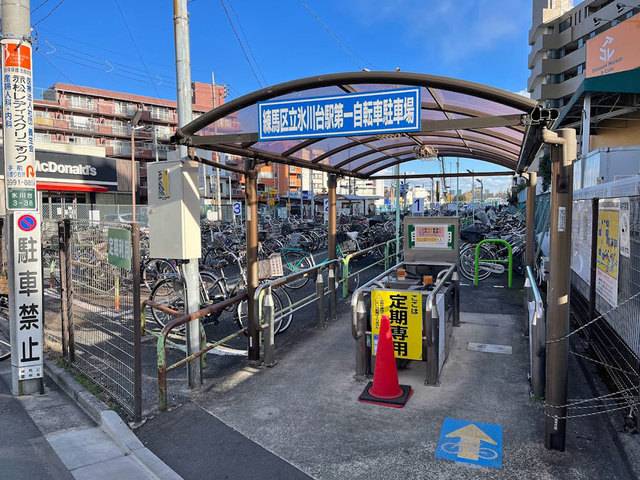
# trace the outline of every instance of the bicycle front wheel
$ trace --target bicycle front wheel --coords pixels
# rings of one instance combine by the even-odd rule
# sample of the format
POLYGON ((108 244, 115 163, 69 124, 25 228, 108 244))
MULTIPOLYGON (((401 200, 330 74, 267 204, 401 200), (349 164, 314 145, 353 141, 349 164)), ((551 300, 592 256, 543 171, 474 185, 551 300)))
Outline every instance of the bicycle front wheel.
MULTIPOLYGON (((159 281, 153 289, 150 295, 149 300, 156 302, 162 305, 179 312, 184 312, 184 300, 182 295, 184 288, 176 288, 176 283, 182 284, 180 280, 167 278, 159 281)), ((152 316, 161 329, 165 327, 174 317, 162 311, 151 308, 152 316)))
POLYGON ((170 275, 177 275, 177 271, 173 263, 166 259, 149 259, 145 264, 142 273, 143 284, 151 291, 156 284, 156 283, 170 275))
MULTIPOLYGON (((471 281, 475 281, 475 257, 476 245, 470 244, 463 248, 460 254, 460 271, 464 277, 471 281)), ((495 258, 492 251, 481 245, 479 252, 479 259, 480 263, 479 270, 479 275, 478 277, 479 281, 486 279, 491 275, 492 271, 489 269, 483 268, 482 263, 483 260, 491 260, 495 258)))
MULTIPOLYGON (((247 300, 245 300, 238 304, 236 315, 236 322, 240 328, 248 327, 248 305, 247 300)), ((274 303, 274 313, 280 312, 283 308, 281 299, 277 292, 273 289, 272 296, 274 303)), ((277 315, 274 319, 274 333, 277 334, 280 330, 283 318, 281 315, 277 315)), ((289 324, 291 321, 289 318, 289 324)))
MULTIPOLYGON (((311 268, 313 265, 310 255, 300 251, 294 250, 283 250, 281 253, 282 258, 283 270, 284 275, 286 276, 293 273, 311 268)), ((304 287, 308 282, 310 277, 305 277, 299 278, 285 285, 286 288, 293 289, 298 289, 304 287)))

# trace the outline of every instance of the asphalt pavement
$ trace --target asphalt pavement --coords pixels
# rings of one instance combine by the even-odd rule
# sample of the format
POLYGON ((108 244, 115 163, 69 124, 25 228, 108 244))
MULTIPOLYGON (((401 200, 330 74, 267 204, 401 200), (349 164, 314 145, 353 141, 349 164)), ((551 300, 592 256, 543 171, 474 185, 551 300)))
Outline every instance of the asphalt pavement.
MULTIPOLYGON (((633 479, 631 460, 622 451, 606 415, 569 420, 566 452, 547 451, 543 446, 544 420, 543 404, 529 396, 527 341, 522 337, 523 319, 522 289, 484 283, 481 287, 462 287, 462 325, 454 330, 453 346, 443 368, 440 387, 424 387, 424 363, 415 361, 399 373, 400 383, 412 385, 415 393, 403 410, 356 402, 365 385, 354 379, 355 346, 350 331, 350 312, 348 302, 339 302, 339 320, 318 331, 309 324, 286 342, 276 339, 278 363, 274 368, 257 368, 241 362, 223 369, 205 370, 205 385, 195 391, 187 392, 171 411, 151 417, 136 432, 141 441, 184 478, 260 478, 373 479, 439 478, 542 479, 633 479), (503 433, 502 468, 483 467, 436 457, 445 418, 501 426, 503 433), (469 350, 469 343, 494 344, 512 349, 509 355, 469 350)), ((571 360, 570 387, 572 399, 593 397, 581 368, 571 360)))

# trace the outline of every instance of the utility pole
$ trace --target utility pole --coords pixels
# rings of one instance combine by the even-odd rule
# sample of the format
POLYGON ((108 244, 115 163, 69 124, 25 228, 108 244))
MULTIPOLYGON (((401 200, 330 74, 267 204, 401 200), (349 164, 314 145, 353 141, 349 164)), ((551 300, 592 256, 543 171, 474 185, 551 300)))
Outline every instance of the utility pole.
MULTIPOLYGON (((183 127, 192 120, 190 61, 190 47, 187 0, 174 0, 174 23, 175 45, 177 92, 178 127, 183 127)), ((183 267, 184 272, 186 297, 185 302, 188 313, 195 313, 200 307, 198 258, 187 260, 183 267)), ((186 356, 190 356, 200 350, 200 320, 196 319, 187 324, 187 334, 186 338, 187 348, 186 356)), ((190 387, 194 388, 202 383, 202 375, 200 358, 188 362, 188 382, 190 387)), ((181 144, 178 148, 180 158, 188 157, 188 148, 181 144)), ((194 212, 199 217, 199 212, 194 212)))
MULTIPOLYGON (((220 169, 219 167, 216 167, 216 181, 217 203, 217 216, 219 221, 223 220, 222 219, 221 194, 220 169)), ((216 107, 216 90, 214 72, 211 73, 212 91, 212 104, 214 110, 216 107)), ((214 124, 214 135, 217 135, 217 126, 215 121, 214 124)), ((216 155, 218 158, 220 154, 216 153, 216 155)))
POLYGON ((27 395, 39 392, 44 393, 43 378, 43 312, 44 308, 42 284, 41 239, 40 212, 36 187, 36 176, 33 127, 33 98, 25 92, 24 85, 33 85, 32 72, 32 41, 30 31, 30 0, 2 0, 2 31, 3 125, 5 193, 8 255, 9 309, 11 353, 12 391, 14 395, 27 395))

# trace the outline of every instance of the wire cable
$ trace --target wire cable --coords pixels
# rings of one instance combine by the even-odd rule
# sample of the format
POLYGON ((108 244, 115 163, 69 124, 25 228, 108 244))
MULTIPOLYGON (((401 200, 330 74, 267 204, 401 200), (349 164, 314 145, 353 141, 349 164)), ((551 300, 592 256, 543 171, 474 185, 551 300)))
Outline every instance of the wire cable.
MULTIPOLYGON (((64 0, 60 0, 60 2, 47 13, 44 17, 34 24, 33 24, 32 28, 34 28, 45 20, 52 14, 63 4, 64 0)), ((45 1, 41 6, 44 5, 45 1)))
POLYGON ((223 0, 219 0, 224 10, 230 25, 236 38, 238 41, 249 66, 260 87, 263 88, 263 86, 251 62, 242 42, 236 30, 228 11, 226 6, 223 0))
POLYGON ((160 94, 155 84, 152 80, 151 74, 148 69, 135 40, 129 27, 123 12, 119 4, 119 0, 114 0, 116 5, 118 9, 124 24, 128 32, 132 42, 138 54, 140 60, 146 71, 149 76, 149 79, 155 90, 158 97, 160 99, 160 94))
POLYGON ((354 57, 349 51, 350 50, 340 40, 319 17, 307 3, 305 0, 299 0, 299 2, 315 19, 327 32, 334 40, 343 51, 350 59, 359 70, 363 70, 362 66, 358 63, 354 57))
POLYGON ((250 54, 265 84, 269 84, 266 79, 255 56, 248 40, 246 36, 241 22, 231 1, 232 0, 227 0, 232 11, 235 17, 241 32, 250 54))
POLYGON ((31 15, 32 15, 38 10, 49 2, 51 0, 44 0, 41 4, 31 11, 31 15))

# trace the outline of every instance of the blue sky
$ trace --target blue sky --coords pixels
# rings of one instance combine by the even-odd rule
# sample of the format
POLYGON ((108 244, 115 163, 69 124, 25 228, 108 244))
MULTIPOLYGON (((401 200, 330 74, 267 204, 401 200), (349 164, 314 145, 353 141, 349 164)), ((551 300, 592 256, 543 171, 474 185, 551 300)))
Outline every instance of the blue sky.
MULTIPOLYGON (((373 70, 401 70, 460 78, 516 92, 526 88, 528 46, 527 37, 531 22, 531 0, 194 0, 189 3, 191 42, 192 80, 211 83, 211 73, 215 72, 216 83, 228 84, 231 99, 265 86, 307 76, 367 68, 373 70), (230 25, 227 12, 252 64, 251 68, 230 25)), ((31 0, 32 22, 37 53, 34 57, 34 86, 44 88, 59 82, 173 99, 176 95, 172 1, 168 0, 62 0, 31 0)), ((437 171, 435 162, 413 162, 402 167, 407 172, 437 171)), ((489 171, 498 168, 483 162, 462 159, 460 168, 489 171)), ((485 180, 485 188, 506 188, 508 178, 485 180)), ((461 188, 467 188, 471 181, 462 181, 461 188)))

